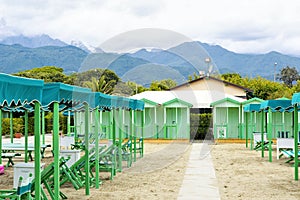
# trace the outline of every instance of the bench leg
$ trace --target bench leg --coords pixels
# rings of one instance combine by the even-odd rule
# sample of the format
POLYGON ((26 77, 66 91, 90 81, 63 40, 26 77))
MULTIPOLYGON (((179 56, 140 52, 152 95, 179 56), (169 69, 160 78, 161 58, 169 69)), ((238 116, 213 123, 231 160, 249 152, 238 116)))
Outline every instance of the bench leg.
POLYGON ((45 148, 42 148, 41 151, 41 158, 44 158, 45 148))
POLYGON ((8 161, 9 164, 10 162, 13 167, 14 163, 12 159, 14 158, 10 157, 8 161))
POLYGON ((13 157, 5 157, 9 160, 8 161, 6 165, 6 167, 9 167, 11 163, 11 166, 15 165, 14 164, 13 159, 12 161, 13 157))
POLYGON ((31 161, 33 161, 32 152, 33 151, 28 151, 28 157, 29 157, 31 161))

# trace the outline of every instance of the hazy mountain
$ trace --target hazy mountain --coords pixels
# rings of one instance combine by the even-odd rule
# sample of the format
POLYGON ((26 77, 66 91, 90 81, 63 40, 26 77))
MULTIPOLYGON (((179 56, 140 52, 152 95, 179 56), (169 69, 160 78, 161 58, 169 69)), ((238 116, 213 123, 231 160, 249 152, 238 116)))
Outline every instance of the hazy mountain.
POLYGON ((273 51, 265 54, 240 54, 229 51, 217 45, 210 45, 203 43, 201 43, 203 47, 207 50, 213 60, 220 71, 220 73, 235 72, 239 73, 243 76, 254 77, 258 76, 258 75, 272 80, 274 75, 274 64, 277 63, 276 69, 276 73, 279 73, 282 68, 287 66, 294 67, 300 72, 300 58, 288 55, 285 55, 278 52, 273 51))
POLYGON ((115 71, 117 75, 121 77, 122 76, 126 73, 135 68, 141 65, 149 63, 149 61, 144 60, 140 58, 136 58, 132 57, 128 54, 103 53, 95 53, 93 54, 89 54, 83 62, 79 71, 85 71, 90 69, 99 68, 109 69, 115 71))
MULTIPOLYGON (((51 65, 64 68, 66 73, 84 71, 95 68, 106 68, 115 71, 118 76, 125 80, 135 81, 142 84, 149 84, 149 79, 154 80, 169 78, 176 80, 178 84, 186 82, 188 76, 201 71, 206 71, 212 66, 211 70, 216 71, 217 69, 221 73, 234 72, 239 73, 244 76, 254 77, 259 75, 272 80, 274 75, 274 63, 277 63, 276 70, 278 74, 281 68, 288 66, 295 67, 299 70, 300 62, 300 58, 282 54, 277 52, 271 52, 264 54, 240 54, 225 49, 220 46, 197 42, 184 43, 175 47, 166 50, 158 49, 142 49, 134 53, 120 54, 105 52, 101 50, 97 53, 91 53, 91 48, 80 42, 74 42, 73 45, 79 46, 47 46, 35 48, 31 48, 18 45, 0 45, 0 72, 8 73, 12 73, 36 67, 51 65), (212 60, 210 63, 204 62, 208 57, 212 60)), ((46 35, 40 38, 47 38, 46 35)), ((58 43, 62 45, 66 43, 58 43)))
POLYGON ((69 45, 62 41, 57 39, 53 39, 49 36, 44 34, 30 37, 29 36, 25 36, 21 34, 21 35, 10 36, 6 37, 0 41, 0 44, 12 45, 17 44, 21 45, 25 47, 33 48, 47 46, 57 46, 60 47, 69 45))
POLYGON ((7 73, 13 73, 37 67, 48 66, 53 66, 62 67, 66 73, 77 71, 80 67, 82 62, 86 58, 87 54, 86 52, 76 47, 72 46, 66 46, 62 47, 50 46, 36 48, 32 48, 24 47, 20 45, 4 45, 0 44, 0 72, 7 73))
POLYGON ((177 82, 178 83, 183 83, 185 78, 182 75, 179 71, 175 70, 172 67, 165 65, 148 63, 146 64, 140 65, 128 71, 121 76, 122 81, 133 81, 144 86, 149 87, 152 81, 159 80, 167 79, 171 79, 177 82))
POLYGON ((273 79, 274 73, 274 63, 277 63, 276 69, 276 73, 279 73, 280 69, 287 66, 296 67, 299 72, 300 66, 300 58, 282 54, 274 51, 264 54, 241 54, 230 51, 218 45, 211 45, 199 42, 187 42, 166 50, 154 51, 150 51, 143 49, 133 54, 131 56, 142 58, 150 62, 154 63, 167 65, 179 71, 183 75, 193 74, 194 72, 207 71, 208 65, 212 65, 214 69, 219 71, 219 73, 230 73, 235 72, 245 76, 254 77, 258 75, 269 79, 273 79), (211 59, 211 63, 206 63, 205 59, 209 57, 211 59))

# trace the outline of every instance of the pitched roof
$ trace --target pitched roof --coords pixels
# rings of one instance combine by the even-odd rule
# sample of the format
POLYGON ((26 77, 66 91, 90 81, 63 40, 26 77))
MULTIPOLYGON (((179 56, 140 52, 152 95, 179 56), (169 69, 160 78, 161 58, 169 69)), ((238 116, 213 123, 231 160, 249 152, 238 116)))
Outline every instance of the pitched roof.
POLYGON ((225 98, 211 103, 211 106, 215 106, 222 103, 226 102, 230 102, 234 104, 239 105, 244 101, 245 101, 245 99, 237 98, 239 97, 231 98, 227 97, 225 98))
POLYGON ((242 105, 249 104, 255 102, 261 102, 265 100, 255 97, 253 98, 252 98, 246 101, 242 102, 242 105))
POLYGON ((201 77, 197 79, 190 81, 174 87, 169 90, 171 90, 184 86, 188 85, 195 82, 202 80, 205 78, 207 78, 221 82, 225 83, 223 84, 234 86, 242 89, 248 92, 252 92, 252 90, 248 88, 232 83, 231 83, 227 81, 222 80, 215 77, 209 76, 205 76, 201 77))

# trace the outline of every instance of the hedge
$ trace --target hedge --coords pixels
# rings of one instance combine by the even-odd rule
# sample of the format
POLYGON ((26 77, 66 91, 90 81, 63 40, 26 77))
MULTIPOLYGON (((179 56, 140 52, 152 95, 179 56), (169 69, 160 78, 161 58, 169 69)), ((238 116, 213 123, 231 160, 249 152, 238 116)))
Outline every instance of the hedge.
MULTIPOLYGON (((20 118, 13 118, 13 131, 14 133, 19 132, 23 134, 24 136, 24 118, 22 117, 20 118)), ((47 113, 49 114, 45 115, 45 129, 46 133, 51 133, 53 128, 52 124, 53 118, 52 120, 53 114, 51 113, 47 113)), ((10 135, 10 118, 3 118, 2 121, 2 135, 10 135)), ((60 130, 62 130, 65 135, 67 132, 67 117, 66 117, 61 114, 60 115, 60 130)), ((28 133, 29 135, 33 135, 34 131, 34 117, 31 117, 31 112, 28 119, 28 133)))
POLYGON ((202 140, 206 138, 208 131, 209 133, 209 129, 211 122, 212 118, 212 114, 210 113, 205 113, 203 114, 191 114, 190 117, 190 125, 191 139, 200 140, 202 140))

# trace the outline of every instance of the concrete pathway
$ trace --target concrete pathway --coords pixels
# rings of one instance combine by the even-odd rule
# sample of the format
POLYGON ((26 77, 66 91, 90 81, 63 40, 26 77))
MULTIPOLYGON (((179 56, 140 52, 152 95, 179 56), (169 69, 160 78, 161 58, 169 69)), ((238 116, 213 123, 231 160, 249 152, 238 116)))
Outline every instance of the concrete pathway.
POLYGON ((183 182, 178 196, 178 200, 219 200, 220 197, 217 180, 213 164, 211 157, 209 148, 208 144, 204 143, 193 143, 191 152, 187 168, 185 174, 183 182))

